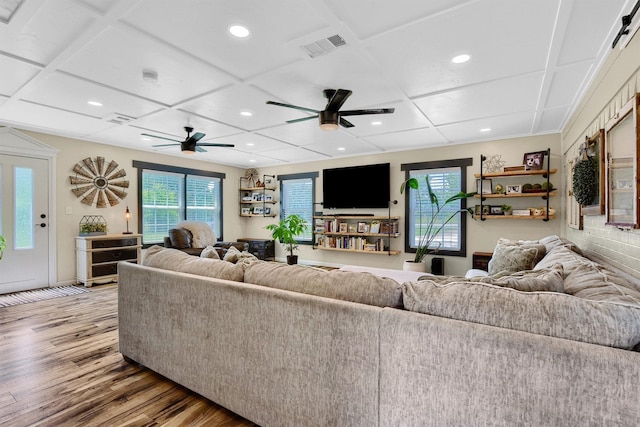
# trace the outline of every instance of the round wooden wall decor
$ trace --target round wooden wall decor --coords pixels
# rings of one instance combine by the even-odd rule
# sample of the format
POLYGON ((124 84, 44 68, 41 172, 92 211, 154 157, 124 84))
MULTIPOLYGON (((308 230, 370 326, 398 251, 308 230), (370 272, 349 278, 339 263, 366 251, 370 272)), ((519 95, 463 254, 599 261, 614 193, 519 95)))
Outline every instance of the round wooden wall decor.
POLYGON ((70 176, 70 183, 76 187, 71 190, 77 198, 82 198, 81 203, 91 206, 95 202, 97 208, 104 208, 116 205, 128 195, 124 190, 129 187, 129 181, 125 179, 126 173, 123 169, 118 169, 119 165, 113 160, 107 163, 104 157, 97 156, 94 160, 89 157, 84 159, 74 165, 73 170, 76 174, 75 176, 70 176))

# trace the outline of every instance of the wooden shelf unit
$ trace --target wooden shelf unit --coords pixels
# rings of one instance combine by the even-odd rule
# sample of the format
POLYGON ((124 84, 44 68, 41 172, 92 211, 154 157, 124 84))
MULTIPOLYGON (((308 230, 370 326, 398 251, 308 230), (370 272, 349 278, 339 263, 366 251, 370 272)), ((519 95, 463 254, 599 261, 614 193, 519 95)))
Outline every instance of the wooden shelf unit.
MULTIPOLYGON (((274 194, 277 189, 275 185, 251 186, 245 184, 253 184, 245 177, 240 177, 239 184, 239 217, 276 217, 277 215, 275 208, 277 204, 274 194)), ((275 180, 275 175, 263 175, 263 183, 268 178, 275 180)))
POLYGON ((314 249, 358 253, 385 255, 400 255, 400 251, 390 249, 391 243, 391 238, 396 238, 400 236, 398 220, 401 218, 397 216, 343 216, 339 215, 322 215, 314 216, 315 229, 314 234, 314 249), (380 232, 370 232, 370 227, 377 222, 380 232), (362 231, 358 232, 358 223, 362 223, 362 231))

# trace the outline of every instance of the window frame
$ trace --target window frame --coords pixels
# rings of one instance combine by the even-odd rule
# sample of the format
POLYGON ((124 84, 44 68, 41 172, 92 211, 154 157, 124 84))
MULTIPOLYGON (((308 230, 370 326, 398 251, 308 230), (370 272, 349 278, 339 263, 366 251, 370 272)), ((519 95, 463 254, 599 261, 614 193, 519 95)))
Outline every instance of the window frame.
POLYGON ((285 181, 304 179, 311 179, 311 206, 310 204, 311 219, 308 225, 311 232, 309 240, 302 240, 296 239, 300 245, 313 245, 315 237, 313 223, 313 217, 315 213, 316 187, 317 179, 319 176, 319 172, 305 172, 301 173, 278 175, 280 196, 279 207, 279 217, 282 221, 285 217, 285 211, 284 206, 285 200, 283 188, 285 181))
MULTIPOLYGON (((460 158, 445 160, 401 164, 401 170, 405 172, 405 181, 411 177, 411 172, 419 170, 460 168, 460 191, 467 192, 467 168, 473 165, 473 158, 460 158)), ((467 257, 467 215, 461 212, 460 231, 459 237, 460 241, 460 250, 438 250, 437 256, 450 256, 467 257)), ((411 219, 413 216, 410 207, 410 196, 412 189, 405 192, 405 222, 404 226, 405 240, 405 253, 417 253, 417 248, 411 246, 411 242, 415 240, 415 236, 410 236, 410 229, 411 219)), ((460 199, 460 209, 467 209, 467 198, 460 199)))
MULTIPOLYGON (((190 168, 167 165, 134 160, 133 167, 137 168, 137 176, 138 206, 138 231, 142 235, 143 228, 143 206, 142 202, 143 192, 143 171, 165 172, 182 175, 183 183, 183 197, 185 202, 181 209, 181 221, 186 219, 187 207, 187 176, 193 176, 215 178, 220 179, 220 235, 215 237, 220 241, 224 241, 223 232, 224 234, 224 179, 227 177, 225 173, 190 168)), ((159 243, 143 243, 143 249, 159 243)))

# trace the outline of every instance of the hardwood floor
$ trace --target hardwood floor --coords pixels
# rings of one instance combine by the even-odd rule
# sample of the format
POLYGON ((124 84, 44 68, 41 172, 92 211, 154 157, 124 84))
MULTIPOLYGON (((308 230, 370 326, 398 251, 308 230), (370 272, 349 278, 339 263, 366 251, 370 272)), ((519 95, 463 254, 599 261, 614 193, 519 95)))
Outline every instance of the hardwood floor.
POLYGON ((254 426, 250 422, 204 398, 141 366, 124 361, 118 350, 117 321, 117 285, 104 285, 91 288, 89 293, 14 306, 0 309, 0 425, 5 426, 254 426))

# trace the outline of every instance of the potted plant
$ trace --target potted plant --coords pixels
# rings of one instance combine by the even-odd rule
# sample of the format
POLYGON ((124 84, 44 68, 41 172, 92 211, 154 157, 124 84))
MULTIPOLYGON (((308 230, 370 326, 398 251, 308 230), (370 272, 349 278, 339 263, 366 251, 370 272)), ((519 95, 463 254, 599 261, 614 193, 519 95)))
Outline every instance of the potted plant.
POLYGON ((505 215, 511 215, 512 213, 512 207, 511 205, 503 204, 501 207, 502 211, 504 214, 505 215))
POLYGON ((436 194, 432 190, 429 180, 428 174, 425 178, 426 188, 431 204, 431 214, 426 224, 423 224, 423 219, 421 195, 419 181, 415 178, 411 178, 402 183, 400 190, 401 194, 407 189, 415 190, 417 192, 418 206, 419 230, 423 230, 422 234, 419 240, 415 256, 413 261, 405 261, 404 269, 423 271, 425 267, 423 262, 426 255, 432 253, 436 253, 440 246, 440 242, 434 242, 434 240, 444 227, 447 224, 460 213, 465 212, 472 213, 472 208, 460 209, 452 213, 441 223, 438 221, 441 212, 448 204, 474 196, 475 192, 470 193, 460 192, 449 198, 441 205, 436 194))
POLYGON ((302 217, 296 214, 288 215, 288 216, 277 224, 271 224, 265 227, 272 232, 272 238, 279 241, 286 249, 290 253, 287 256, 287 263, 290 265, 297 264, 297 255, 293 255, 293 251, 298 248, 298 243, 294 238, 307 230, 308 225, 302 217))
POLYGON ((2 259, 3 253, 3 252, 6 248, 6 241, 3 235, 0 235, 0 260, 2 259))

